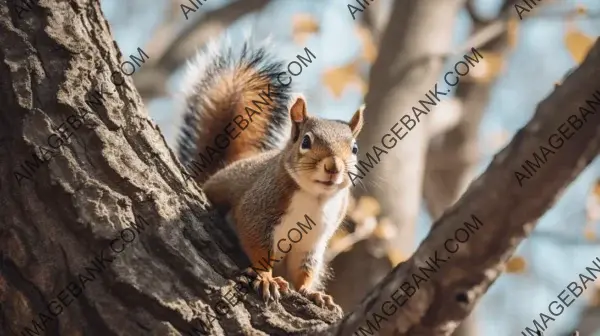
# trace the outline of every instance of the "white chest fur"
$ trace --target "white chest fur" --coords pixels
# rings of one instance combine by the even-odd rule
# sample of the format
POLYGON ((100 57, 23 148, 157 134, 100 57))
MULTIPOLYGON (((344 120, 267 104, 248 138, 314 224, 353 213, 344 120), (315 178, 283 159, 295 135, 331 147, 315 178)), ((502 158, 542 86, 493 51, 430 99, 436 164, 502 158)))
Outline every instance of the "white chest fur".
POLYGON ((340 220, 340 216, 344 216, 343 209, 347 200, 348 190, 343 190, 327 198, 322 199, 302 191, 298 191, 293 195, 289 206, 285 214, 281 219, 279 225, 275 226, 273 241, 274 249, 277 255, 280 250, 285 251, 291 243, 292 249, 298 252, 320 251, 324 252, 328 241, 336 230, 340 220))

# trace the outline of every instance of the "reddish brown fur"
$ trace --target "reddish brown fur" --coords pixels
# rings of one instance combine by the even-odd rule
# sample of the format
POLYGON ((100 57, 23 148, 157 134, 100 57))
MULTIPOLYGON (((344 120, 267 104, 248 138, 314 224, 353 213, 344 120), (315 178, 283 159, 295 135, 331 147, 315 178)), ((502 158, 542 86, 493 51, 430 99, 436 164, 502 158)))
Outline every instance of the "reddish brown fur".
POLYGON ((201 184, 218 170, 232 162, 255 155, 260 152, 256 146, 265 135, 274 108, 273 105, 260 105, 262 112, 257 109, 252 102, 253 100, 270 102, 264 93, 265 100, 259 96, 263 91, 267 92, 270 81, 268 77, 258 75, 254 70, 242 65, 240 68, 220 75, 217 82, 205 91, 200 99, 206 100, 210 97, 208 103, 203 104, 205 108, 202 117, 202 123, 197 125, 196 134, 197 138, 196 147, 200 153, 206 153, 206 145, 221 151, 222 164, 212 164, 194 179, 201 184), (224 134, 224 129, 230 122, 235 129, 231 134, 238 137, 231 139, 226 149, 222 151, 215 146, 215 138, 220 134, 224 134), (235 115, 240 115, 249 122, 248 128, 244 129, 239 128, 234 122, 235 115), (252 116, 251 123, 245 108, 250 108, 258 112, 252 116))

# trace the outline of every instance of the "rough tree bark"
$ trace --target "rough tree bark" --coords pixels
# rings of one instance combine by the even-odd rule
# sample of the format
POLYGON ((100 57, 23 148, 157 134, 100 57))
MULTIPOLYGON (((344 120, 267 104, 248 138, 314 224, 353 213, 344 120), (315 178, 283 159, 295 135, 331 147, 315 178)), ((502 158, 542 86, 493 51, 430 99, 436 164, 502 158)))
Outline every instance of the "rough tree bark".
MULTIPOLYGON (((114 72, 120 73, 120 57, 97 1, 41 2, 19 18, 17 7, 2 0, 0 4, 0 79, 0 132, 4 139, 1 155, 0 242, 4 254, 0 281, 2 309, 2 334, 20 335, 24 327, 44 331, 49 335, 176 335, 211 324, 214 335, 261 334, 287 335, 335 321, 339 316, 310 304, 297 294, 293 294, 282 304, 266 310, 253 294, 224 316, 214 313, 220 297, 216 292, 231 290, 236 270, 245 265, 243 255, 221 219, 210 220, 206 213, 206 200, 195 184, 185 184, 179 164, 155 124, 149 120, 130 77, 110 76, 114 72), (110 249, 112 240, 134 220, 134 213, 149 223, 141 232, 126 231, 124 239, 135 239, 124 247, 118 242, 110 249), (101 92, 101 104, 91 104, 92 110, 85 117, 85 125, 77 128, 64 120, 90 110, 85 101, 93 101, 94 89, 101 92), (72 281, 79 283, 79 274, 95 277, 77 297, 64 288, 72 281), (49 148, 49 142, 58 147, 55 155, 41 164, 33 159, 32 152, 39 153, 39 146, 49 148), (24 159, 38 165, 30 179, 17 180, 13 172, 22 172, 24 159), (68 305, 56 318, 50 315, 47 305, 61 296, 68 305), (57 128, 72 134, 65 144, 57 146, 57 137, 48 138, 57 128), (98 257, 105 259, 103 268, 92 262, 98 257), (41 322, 40 311, 51 318, 41 322), (95 271, 88 273, 85 269, 97 267, 95 271), (221 317, 212 322, 210 315, 221 317), (35 329, 32 319, 40 325, 35 329)), ((58 313, 55 303, 51 311, 58 313)))
POLYGON ((0 79, 0 133, 2 137, 0 172, 0 243, 2 247, 0 281, 0 329, 3 334, 18 334, 44 311, 50 321, 41 322, 46 335, 187 335, 192 326, 211 325, 211 335, 289 335, 300 334, 351 334, 375 306, 388 298, 410 274, 466 220, 474 213, 485 223, 479 234, 462 245, 451 261, 413 296, 381 334, 388 334, 391 324, 401 333, 416 335, 448 335, 499 274, 500 265, 533 226, 525 224, 540 216, 550 206, 559 192, 599 153, 600 137, 598 113, 527 183, 527 187, 519 188, 511 173, 565 120, 564 111, 576 111, 598 86, 597 79, 600 74, 600 42, 596 44, 587 60, 540 106, 534 118, 495 159, 488 170, 438 222, 412 258, 395 269, 363 302, 357 310, 331 328, 339 316, 314 306, 294 292, 280 302, 266 308, 252 294, 224 315, 216 313, 221 294, 234 286, 230 280, 246 261, 222 219, 210 216, 205 197, 195 184, 186 185, 180 167, 154 123, 149 120, 129 77, 115 86, 107 78, 119 68, 120 58, 98 4, 81 1, 40 3, 21 20, 14 7, 0 0, 0 79), (39 165, 31 155, 49 147, 49 135, 73 127, 69 141, 51 150, 52 155, 39 165), (95 276, 76 297, 68 284, 97 266, 95 276), (102 91, 102 98, 86 116, 84 126, 73 122, 73 114, 84 114, 95 90, 102 91), (125 242, 124 230, 134 237, 122 252, 114 253, 108 248, 117 236, 125 242), (21 165, 26 159, 35 163, 31 178, 16 180, 14 172, 24 170, 21 165), (149 223, 141 229, 126 229, 138 217, 149 223), (58 300, 65 305, 63 313, 56 313, 58 300), (55 317, 50 316, 48 303, 53 301, 55 317))

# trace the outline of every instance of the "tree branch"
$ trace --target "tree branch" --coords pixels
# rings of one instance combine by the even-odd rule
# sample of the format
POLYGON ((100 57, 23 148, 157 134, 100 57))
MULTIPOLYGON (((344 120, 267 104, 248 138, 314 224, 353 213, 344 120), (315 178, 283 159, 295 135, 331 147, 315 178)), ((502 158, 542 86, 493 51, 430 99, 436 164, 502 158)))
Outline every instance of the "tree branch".
MULTIPOLYGON (((371 69, 369 81, 369 91, 365 99, 366 104, 365 123, 358 140, 362 148, 371 149, 374 145, 382 148, 382 137, 396 124, 395 130, 404 134, 406 129, 399 120, 405 112, 413 118, 411 108, 425 95, 439 77, 444 64, 441 57, 428 57, 446 53, 450 50, 452 33, 457 12, 462 8, 463 0, 450 0, 442 2, 435 0, 394 1, 390 21, 381 39, 378 56, 371 69)), ((347 262, 333 261, 334 272, 338 278, 352 277, 352 283, 338 282, 327 288, 344 309, 352 307, 363 297, 367 290, 377 283, 389 270, 391 266, 387 258, 375 258, 367 252, 374 249, 397 249, 402 255, 409 255, 414 249, 414 230, 420 209, 426 150, 429 141, 428 122, 424 120, 407 133, 405 138, 392 145, 388 154, 382 154, 372 169, 368 169, 362 181, 369 188, 363 191, 358 186, 354 193, 371 195, 379 201, 382 209, 381 216, 387 217, 397 228, 395 236, 385 241, 375 238, 359 242, 350 252, 353 258, 343 258, 347 262), (376 265, 380 265, 377 270, 372 269, 376 265)), ((369 161, 364 155, 359 155, 360 160, 369 161)))
POLYGON ((214 38, 236 20, 247 14, 264 8, 272 0, 238 0, 203 15, 192 24, 186 27, 174 40, 167 44, 157 44, 156 49, 148 50, 148 54, 155 55, 147 65, 134 74, 134 84, 145 101, 166 94, 166 84, 169 76, 181 65, 195 54, 197 50, 206 44, 210 39, 214 38))
POLYGON ((438 251, 439 258, 447 258, 450 254, 443 248, 447 239, 455 239, 456 230, 463 228, 466 221, 473 223, 472 216, 476 216, 483 224, 450 258, 425 283, 421 282, 419 288, 393 317, 393 323, 382 321, 380 333, 417 335, 449 335, 468 314, 493 282, 500 276, 504 263, 511 255, 522 240, 533 230, 536 221, 555 201, 557 197, 595 157, 600 152, 600 110, 586 104, 586 100, 596 101, 600 99, 600 86, 597 80, 600 75, 600 42, 599 38, 581 66, 572 74, 548 97, 539 104, 531 121, 516 134, 510 144, 496 155, 484 174, 472 183, 460 200, 435 222, 430 233, 411 258, 394 269, 363 301, 359 306, 339 323, 325 331, 323 335, 350 335, 374 312, 381 314, 381 305, 393 295, 397 298, 401 285, 406 282, 415 286, 411 274, 422 274, 417 267, 429 267, 424 263, 438 251), (549 147, 548 139, 571 114, 579 115, 582 106, 596 113, 587 115, 588 121, 554 154, 550 154, 546 163, 532 178, 525 180, 523 187, 519 186, 513 172, 527 159, 531 159, 533 152, 540 152, 539 145, 549 147))

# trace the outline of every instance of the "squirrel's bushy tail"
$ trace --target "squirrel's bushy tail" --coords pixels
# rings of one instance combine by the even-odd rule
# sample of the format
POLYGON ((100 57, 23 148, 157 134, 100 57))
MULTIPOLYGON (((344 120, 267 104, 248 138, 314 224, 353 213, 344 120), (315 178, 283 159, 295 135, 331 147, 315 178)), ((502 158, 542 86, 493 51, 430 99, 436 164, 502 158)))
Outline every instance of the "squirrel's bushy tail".
POLYGON ((231 48, 221 51, 215 43, 200 53, 190 65, 184 84, 185 111, 178 141, 178 156, 188 172, 198 183, 202 183, 218 170, 231 162, 268 150, 282 147, 288 136, 290 127, 288 105, 291 99, 291 88, 280 83, 278 76, 285 72, 284 63, 274 58, 264 47, 252 47, 246 42, 237 56, 231 48))

